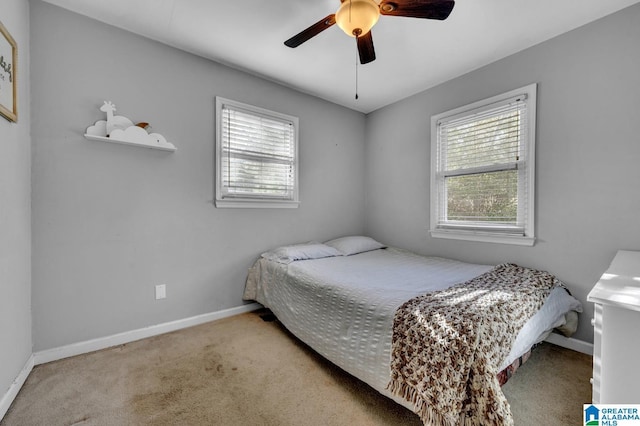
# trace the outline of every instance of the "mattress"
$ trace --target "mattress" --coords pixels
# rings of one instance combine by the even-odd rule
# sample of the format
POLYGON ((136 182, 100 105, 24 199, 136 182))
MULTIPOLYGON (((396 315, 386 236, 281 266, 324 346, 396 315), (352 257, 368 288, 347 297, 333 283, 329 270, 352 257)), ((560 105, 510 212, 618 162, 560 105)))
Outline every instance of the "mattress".
MULTIPOLYGON (((412 409, 407 402, 395 397, 386 389, 389 382, 393 318, 396 311, 404 302, 431 291, 442 290, 456 284, 467 281, 492 269, 493 265, 472 264, 439 257, 427 257, 397 248, 384 248, 347 256, 336 256, 317 259, 301 260, 285 264, 263 258, 259 259, 249 271, 243 297, 247 300, 255 300, 271 310, 284 326, 297 337, 327 359, 383 394, 412 409)), ((518 335, 507 358, 502 363, 501 370, 511 364, 530 349, 532 345, 544 339, 553 328, 564 324, 564 315, 571 310, 581 310, 580 303, 561 287, 551 292, 542 309, 527 322, 518 335)))

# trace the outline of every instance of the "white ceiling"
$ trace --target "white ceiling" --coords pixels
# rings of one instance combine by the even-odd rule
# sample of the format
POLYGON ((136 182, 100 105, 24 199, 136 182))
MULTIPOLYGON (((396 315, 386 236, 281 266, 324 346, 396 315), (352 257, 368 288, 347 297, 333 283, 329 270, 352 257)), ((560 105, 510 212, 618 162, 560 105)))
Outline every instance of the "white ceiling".
POLYGON ((382 16, 372 31, 377 60, 366 65, 358 65, 358 100, 354 100, 357 52, 354 39, 345 34, 335 25, 295 49, 284 46, 285 40, 337 10, 340 0, 46 0, 50 3, 187 51, 263 77, 361 112, 367 113, 575 28, 636 3, 640 0, 457 0, 449 19, 442 21, 386 16, 382 16))

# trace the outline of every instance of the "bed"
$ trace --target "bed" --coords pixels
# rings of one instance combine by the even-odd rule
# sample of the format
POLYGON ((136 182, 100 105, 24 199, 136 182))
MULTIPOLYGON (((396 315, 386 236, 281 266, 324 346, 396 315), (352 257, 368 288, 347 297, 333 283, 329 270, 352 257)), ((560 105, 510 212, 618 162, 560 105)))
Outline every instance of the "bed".
MULTIPOLYGON (((262 254, 249 271, 243 299, 256 301, 269 309, 289 331, 327 359, 380 392, 419 414, 425 424, 446 423, 459 424, 457 415, 466 416, 468 424, 491 424, 487 418, 477 422, 477 415, 490 416, 494 414, 468 413, 478 409, 476 402, 465 414, 442 413, 443 409, 434 407, 447 393, 444 389, 433 392, 429 388, 421 390, 441 399, 420 405, 412 393, 391 387, 391 378, 398 372, 392 366, 398 351, 398 314, 407 304, 430 295, 442 295, 459 287, 461 283, 471 282, 494 272, 497 266, 466 263, 446 258, 422 256, 402 249, 386 246, 366 236, 349 236, 322 243, 309 243, 280 247, 262 254)), ((536 309, 501 347, 500 363, 494 360, 489 372, 501 385, 528 355, 532 346, 543 340, 556 328, 567 335, 575 331, 577 313, 582 311, 580 302, 571 296, 561 283, 555 278, 536 309)), ((507 402, 506 411, 494 419, 495 424, 508 424, 512 422, 507 402)), ((499 390, 498 402, 506 403, 504 396, 499 390)), ((432 360, 440 356, 432 353, 427 357, 432 360)), ((440 315, 431 313, 427 316, 432 318, 440 315)), ((456 354, 448 356, 456 362, 456 354)))

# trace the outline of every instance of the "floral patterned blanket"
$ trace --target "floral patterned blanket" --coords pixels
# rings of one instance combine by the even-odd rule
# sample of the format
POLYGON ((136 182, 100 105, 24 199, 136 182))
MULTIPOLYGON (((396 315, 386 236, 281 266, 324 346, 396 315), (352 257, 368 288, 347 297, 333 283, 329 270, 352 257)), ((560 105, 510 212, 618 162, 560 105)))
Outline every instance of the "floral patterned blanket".
POLYGON ((563 284, 548 272, 525 268, 512 264, 503 264, 471 280, 444 290, 430 293, 411 299, 398 309, 394 318, 393 330, 390 391, 412 403, 425 425, 513 425, 513 420, 509 405, 501 389, 497 375, 500 364, 507 355, 514 340, 522 326, 539 310, 552 289, 563 284))

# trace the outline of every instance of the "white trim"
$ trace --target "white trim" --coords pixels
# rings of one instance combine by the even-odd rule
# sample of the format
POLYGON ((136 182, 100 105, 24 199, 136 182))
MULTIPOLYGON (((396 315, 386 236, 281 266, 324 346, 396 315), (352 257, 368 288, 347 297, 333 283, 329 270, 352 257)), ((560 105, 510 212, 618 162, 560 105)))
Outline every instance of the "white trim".
POLYGON ((214 204, 216 208, 298 208, 299 202, 299 118, 294 116, 274 111, 217 96, 215 96, 215 148, 214 152, 215 160, 214 204), (227 105, 250 114, 263 116, 272 119, 292 123, 294 134, 294 186, 291 200, 274 200, 267 197, 263 198, 257 197, 223 197, 222 156, 222 111, 227 105))
POLYGON ((533 237, 495 233, 473 231, 453 230, 438 229, 438 230, 429 230, 432 238, 439 238, 459 240, 484 242, 495 243, 509 244, 527 246, 533 246, 535 243, 535 238, 533 237))
POLYGON ((430 227, 431 237, 440 238, 532 246, 535 244, 535 161, 537 90, 537 83, 533 83, 526 86, 498 95, 431 116, 430 151, 430 227), (520 202, 518 208, 518 216, 524 213, 526 217, 525 233, 523 237, 516 238, 499 233, 501 232, 487 233, 467 232, 463 230, 445 230, 438 228, 438 220, 442 215, 440 210, 445 205, 439 200, 438 141, 438 125, 444 119, 466 115, 475 110, 483 111, 499 102, 504 102, 511 98, 520 96, 525 95, 527 99, 527 142, 526 165, 524 171, 527 175, 527 188, 526 213, 520 211, 521 207, 520 202))
POLYGON ((562 335, 556 333, 552 333, 544 340, 561 347, 569 349, 589 355, 593 356, 594 347, 592 343, 585 342, 581 340, 566 337, 562 335))
POLYGON ((26 363, 19 374, 13 382, 7 391, 0 400, 0 420, 2 420, 9 409, 15 398, 27 379, 32 370, 34 366, 34 355, 32 354, 28 359, 26 363))
POLYGON ((251 199, 215 199, 215 206, 218 208, 298 208, 300 203, 299 201, 270 201, 263 199, 249 200, 251 199))
POLYGON ((262 305, 255 303, 245 305, 174 321, 142 328, 112 335, 71 344, 34 353, 33 356, 36 366, 42 364, 115 346, 170 332, 228 317, 256 310, 262 307, 262 305))

